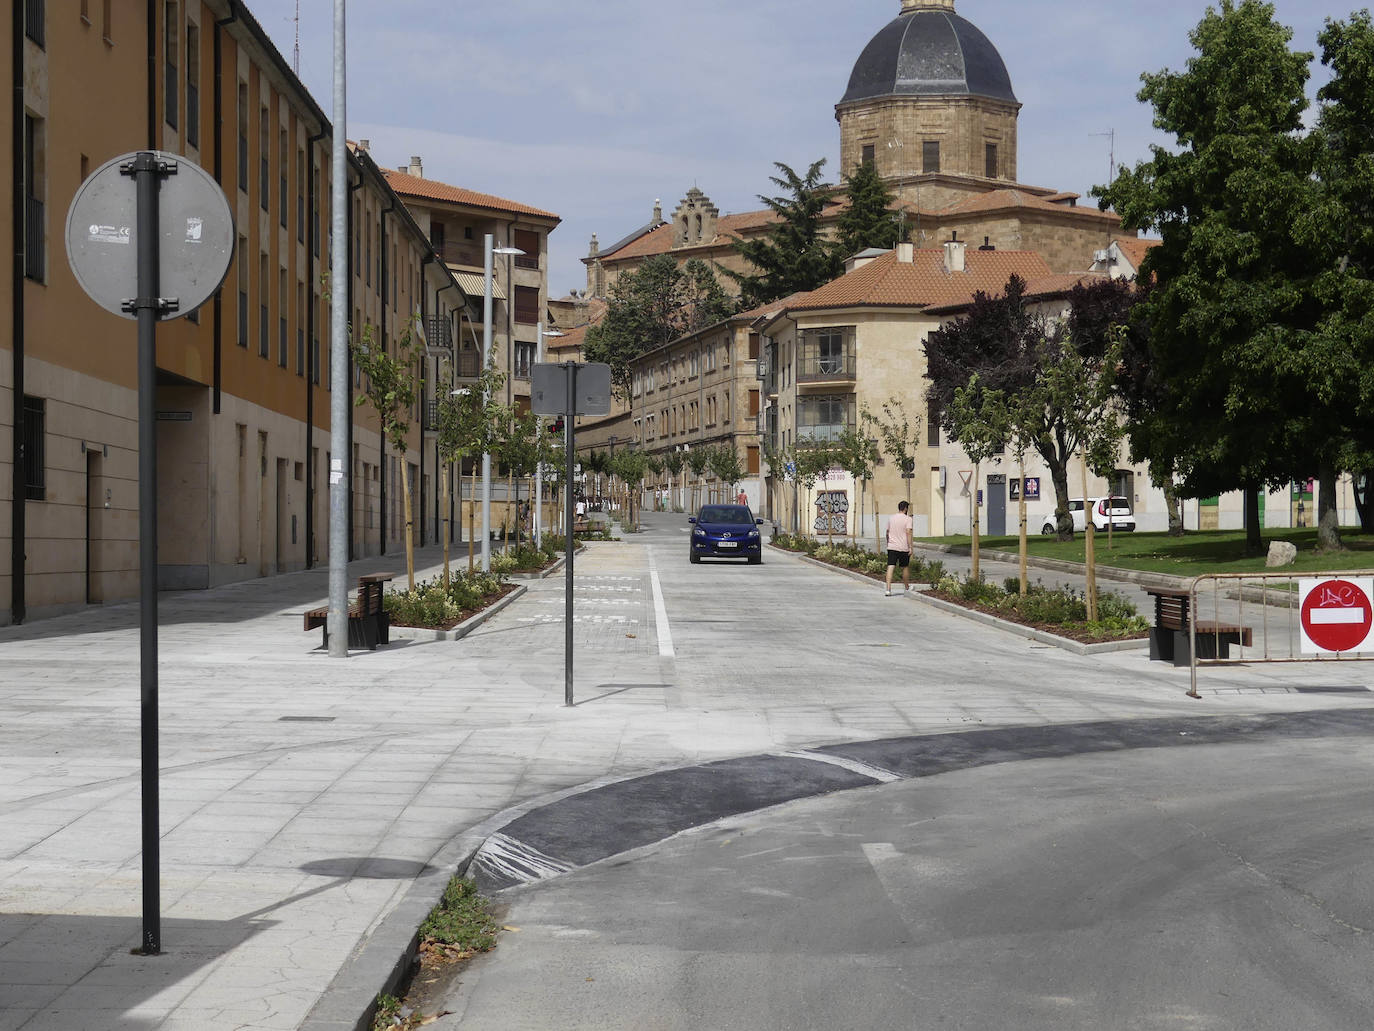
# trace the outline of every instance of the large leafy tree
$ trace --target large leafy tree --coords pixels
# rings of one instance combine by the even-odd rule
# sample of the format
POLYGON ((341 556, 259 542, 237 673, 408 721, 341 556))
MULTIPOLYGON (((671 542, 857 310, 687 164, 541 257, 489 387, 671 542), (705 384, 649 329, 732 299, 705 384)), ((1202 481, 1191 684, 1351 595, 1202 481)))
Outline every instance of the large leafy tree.
POLYGON ((894 195, 878 173, 874 161, 865 161, 844 181, 848 203, 840 215, 837 223, 840 254, 846 258, 869 248, 890 249, 907 238, 908 228, 901 213, 893 210, 894 195))
POLYGON ((1311 386, 1315 395, 1302 413, 1309 419, 1303 435, 1317 445, 1309 450, 1317 457, 1319 545, 1325 549, 1341 548, 1335 492, 1339 469, 1354 469, 1364 522, 1374 464, 1370 446, 1374 391, 1374 212, 1374 28, 1367 10, 1342 21, 1329 20, 1319 37, 1323 62, 1333 70, 1332 78, 1317 94, 1322 107, 1313 136, 1317 177, 1317 202, 1299 215, 1295 227, 1299 240, 1314 251, 1318 271, 1313 289, 1323 310, 1319 323, 1295 350, 1293 374, 1311 386))
POLYGON ((1184 71, 1145 74, 1139 98, 1154 107, 1156 127, 1175 138, 1175 150, 1156 145, 1151 159, 1122 172, 1110 186, 1094 191, 1104 206, 1113 205, 1127 227, 1157 232, 1163 242, 1146 257, 1142 272, 1157 279, 1144 304, 1150 331, 1150 355, 1158 380, 1168 386, 1148 424, 1147 457, 1162 466, 1175 465, 1187 496, 1208 496, 1241 486, 1246 490, 1250 549, 1259 551, 1258 489, 1293 476, 1292 459, 1304 450, 1302 418, 1309 384, 1298 376, 1304 327, 1314 323, 1311 255, 1294 240, 1294 225, 1313 202, 1312 147, 1301 132, 1310 55, 1290 50, 1291 31, 1275 21, 1273 5, 1259 0, 1220 0, 1189 35, 1195 50, 1184 71))
POLYGON ((605 363, 611 366, 613 382, 623 397, 630 396, 630 364, 642 354, 729 317, 737 310, 737 304, 724 290, 708 265, 695 259, 680 265, 674 256, 665 254, 646 259, 637 269, 621 275, 611 287, 606 317, 588 331, 583 351, 588 361, 605 363))
POLYGON ((824 182, 821 175, 825 159, 814 162, 802 176, 784 163, 774 163, 780 175, 769 178, 785 193, 775 196, 760 195, 758 199, 779 217, 767 233, 751 239, 731 241, 733 248, 749 262, 755 272, 742 272, 721 268, 722 272, 740 285, 742 305, 747 309, 763 305, 798 292, 813 290, 837 277, 843 271, 844 255, 840 245, 824 232, 823 219, 836 191, 834 186, 824 182))

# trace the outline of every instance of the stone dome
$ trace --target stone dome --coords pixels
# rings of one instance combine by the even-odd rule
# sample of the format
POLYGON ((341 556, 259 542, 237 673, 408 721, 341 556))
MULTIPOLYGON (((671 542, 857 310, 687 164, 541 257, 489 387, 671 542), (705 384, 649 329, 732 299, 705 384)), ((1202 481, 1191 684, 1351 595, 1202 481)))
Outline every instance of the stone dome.
POLYGON ((952 0, 904 0, 903 12, 874 36, 855 63, 847 91, 839 104, 895 96, 977 96, 1017 104, 1007 69, 996 47, 977 27, 954 12, 952 0))

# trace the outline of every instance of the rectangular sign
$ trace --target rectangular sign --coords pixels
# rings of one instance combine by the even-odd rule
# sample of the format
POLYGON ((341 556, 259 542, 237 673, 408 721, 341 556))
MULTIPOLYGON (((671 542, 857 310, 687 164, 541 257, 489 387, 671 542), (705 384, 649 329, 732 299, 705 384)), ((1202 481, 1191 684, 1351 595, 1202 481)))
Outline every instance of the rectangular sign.
POLYGON ((610 365, 602 363, 537 363, 532 367, 531 384, 531 408, 537 415, 609 415, 611 408, 612 381, 610 365), (568 380, 573 376, 573 411, 568 410, 568 380))

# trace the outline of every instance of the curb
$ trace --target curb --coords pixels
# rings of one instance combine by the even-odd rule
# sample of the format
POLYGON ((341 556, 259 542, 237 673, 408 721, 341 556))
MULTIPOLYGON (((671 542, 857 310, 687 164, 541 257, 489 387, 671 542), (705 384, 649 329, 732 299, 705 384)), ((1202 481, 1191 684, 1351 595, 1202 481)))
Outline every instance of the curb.
POLYGON ((419 642, 423 643, 460 640, 494 615, 515 601, 529 590, 524 585, 516 585, 514 590, 496 602, 449 630, 442 630, 392 625, 389 630, 390 639, 419 642))
MULTIPOLYGON (((1117 567, 1098 565, 1095 572, 1101 577, 1149 587, 1184 589, 1191 583, 1192 579, 1165 574, 1126 569, 1117 567)), ((1082 575, 1086 574, 1084 564, 1070 561, 1027 556, 1027 566, 1051 571, 1082 575)), ((948 554, 966 557, 971 553, 971 547, 960 545, 947 545, 922 542, 914 542, 914 548, 941 554, 948 554)), ((980 557, 999 562, 1020 563, 1019 553, 980 549, 980 557)))
MULTIPOLYGON (((949 613, 1028 639, 1053 646, 1076 655, 1084 656, 1133 650, 1147 646, 1148 638, 1138 638, 1089 644, 1082 643, 955 604, 926 594, 931 588, 929 584, 914 585, 910 593, 924 603, 949 613)), ((787 554, 806 563, 859 580, 870 585, 882 585, 884 581, 875 579, 859 572, 839 567, 802 555, 792 553, 780 548, 772 550, 787 554)))
POLYGON ((939 609, 1018 636, 1053 646, 1077 655, 1084 656, 1141 649, 1148 645, 1148 638, 1136 638, 1088 644, 1079 642, 958 605, 939 598, 919 594, 919 601, 939 609))

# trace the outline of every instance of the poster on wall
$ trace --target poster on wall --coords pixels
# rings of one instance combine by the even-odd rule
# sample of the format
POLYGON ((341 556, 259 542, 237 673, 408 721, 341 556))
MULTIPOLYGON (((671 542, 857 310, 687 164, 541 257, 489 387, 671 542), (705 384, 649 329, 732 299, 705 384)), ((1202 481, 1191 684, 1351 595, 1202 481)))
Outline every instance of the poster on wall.
POLYGON ((1040 477, 1027 477, 1025 480, 1025 497, 1027 501, 1035 500, 1039 500, 1041 495, 1040 488, 1040 477))

